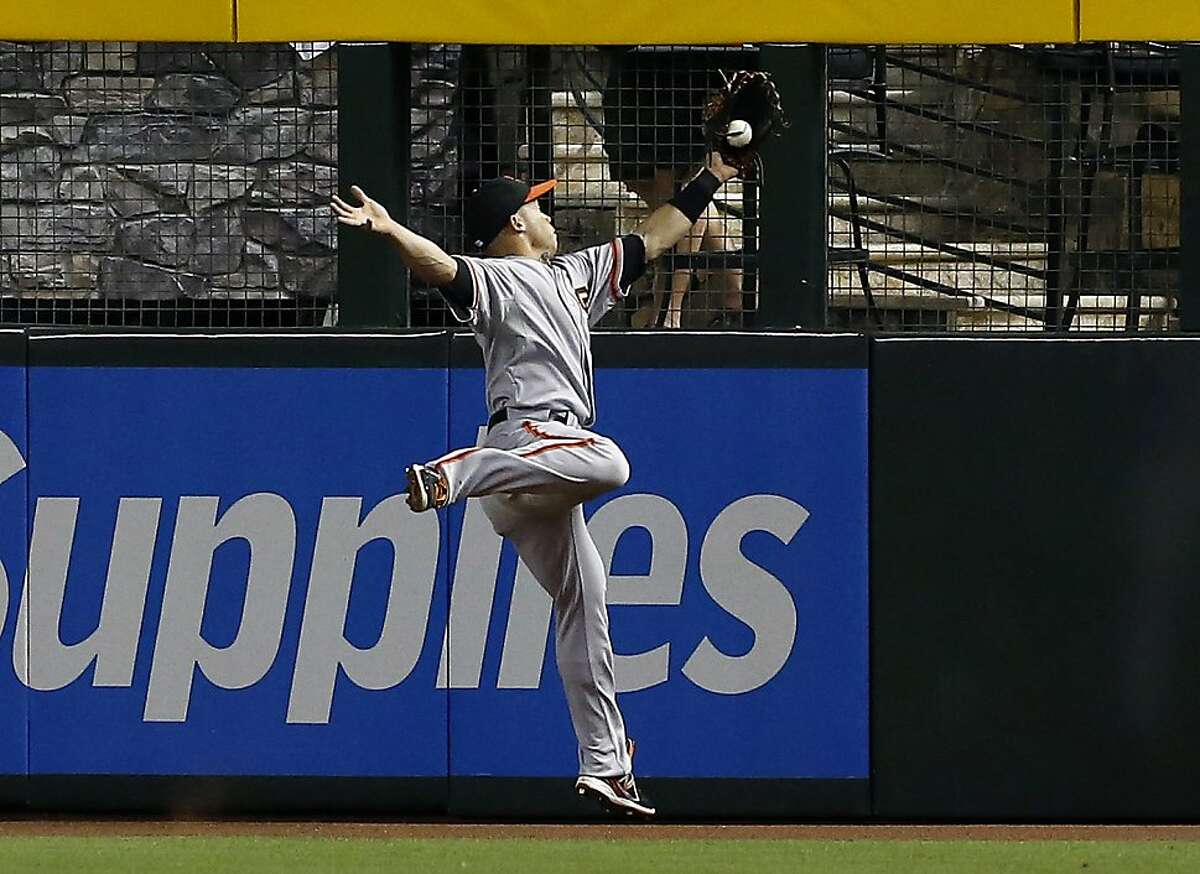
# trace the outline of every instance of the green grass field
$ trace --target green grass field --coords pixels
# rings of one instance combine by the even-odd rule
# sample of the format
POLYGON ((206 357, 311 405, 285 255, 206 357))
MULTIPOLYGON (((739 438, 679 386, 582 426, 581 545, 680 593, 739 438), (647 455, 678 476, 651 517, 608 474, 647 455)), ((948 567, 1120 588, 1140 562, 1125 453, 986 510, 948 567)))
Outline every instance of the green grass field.
POLYGON ((537 874, 545 872, 594 872, 601 874, 707 874, 711 872, 819 872, 825 874, 896 874, 909 871, 936 874, 970 874, 974 872, 1125 874, 1200 871, 1200 843, 1142 842, 798 841, 753 840, 613 841, 505 839, 348 839, 232 837, 10 837, 0 839, 0 873, 51 872, 65 874, 114 874, 184 872, 199 874, 301 874, 305 872, 360 874, 431 874, 471 872, 537 874))

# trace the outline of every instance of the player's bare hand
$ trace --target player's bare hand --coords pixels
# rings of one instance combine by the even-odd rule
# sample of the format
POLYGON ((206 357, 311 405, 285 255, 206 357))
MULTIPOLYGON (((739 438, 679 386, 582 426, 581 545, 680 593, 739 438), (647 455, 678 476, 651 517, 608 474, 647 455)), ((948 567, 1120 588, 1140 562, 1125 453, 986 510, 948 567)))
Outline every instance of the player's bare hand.
POLYGON ((723 160, 719 151, 714 150, 708 155, 707 168, 723 182, 727 182, 738 175, 738 168, 727 164, 723 160))
POLYGON ((392 221, 390 215, 383 206, 366 195, 362 189, 356 185, 351 187, 351 193, 360 202, 358 206, 351 205, 336 195, 333 196, 330 206, 339 223, 354 227, 361 227, 378 232, 386 233, 392 221))

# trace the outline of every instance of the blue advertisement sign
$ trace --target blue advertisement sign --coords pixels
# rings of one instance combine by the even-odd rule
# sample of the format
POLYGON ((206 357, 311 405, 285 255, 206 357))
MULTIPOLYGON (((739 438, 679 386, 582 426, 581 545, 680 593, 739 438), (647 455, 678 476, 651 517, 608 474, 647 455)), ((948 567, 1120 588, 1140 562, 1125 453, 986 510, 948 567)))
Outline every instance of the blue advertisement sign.
MULTIPOLYGON (((665 777, 865 778, 868 774, 868 732, 866 371, 853 369, 603 369, 596 378, 599 431, 619 443, 631 464, 627 485, 586 506, 590 531, 609 570, 609 609, 619 696, 629 735, 638 740, 638 774, 665 777)), ((451 511, 452 604, 449 666, 452 775, 553 776, 577 773, 576 746, 553 656, 550 600, 518 563, 510 545, 503 552, 475 501, 451 511)), ((483 371, 463 369, 451 372, 451 438, 454 446, 473 445, 482 408, 483 371)))
POLYGON ((437 518, 412 514, 402 500, 404 459, 437 453, 446 442, 446 370, 32 367, 30 371, 31 488, 36 498, 30 559, 32 603, 29 646, 32 773, 373 775, 432 776, 446 773, 446 694, 436 691, 437 647, 424 645, 432 630, 444 627, 446 590, 437 518))
MULTIPOLYGON (((26 551, 26 491, 27 487, 25 419, 25 367, 0 364, 0 640, 11 643, 18 618, 18 609, 26 551)), ((7 660, 0 655, 0 752, 0 774, 24 774, 27 768, 27 695, 25 687, 5 664, 7 660)), ((0 647, 0 653, 6 653, 7 647, 0 647)))
MULTIPOLYGON (((0 534, 0 554, 9 570, 9 613, 0 642, 0 690, 29 693, 30 773, 367 776, 572 775, 577 769, 574 739, 554 661, 549 600, 494 533, 474 500, 444 513, 412 514, 404 503, 403 466, 476 442, 483 413, 482 373, 473 369, 81 366, 30 367, 27 442, 4 407, 0 426, 29 460, 28 471, 0 484, 0 508, 31 520, 28 592, 22 593, 24 532, 8 524, 0 534), (22 479, 30 486, 29 513, 21 510, 22 479), (18 609, 30 617, 26 631, 15 629, 18 609)), ((622 707, 646 776, 866 778, 868 769, 866 373, 865 369, 605 369, 598 374, 599 430, 618 441, 633 467, 628 485, 586 507, 591 532, 610 571, 610 613, 622 707)), ((24 762, 12 755, 6 715, 0 718, 0 770, 18 774, 24 762)))

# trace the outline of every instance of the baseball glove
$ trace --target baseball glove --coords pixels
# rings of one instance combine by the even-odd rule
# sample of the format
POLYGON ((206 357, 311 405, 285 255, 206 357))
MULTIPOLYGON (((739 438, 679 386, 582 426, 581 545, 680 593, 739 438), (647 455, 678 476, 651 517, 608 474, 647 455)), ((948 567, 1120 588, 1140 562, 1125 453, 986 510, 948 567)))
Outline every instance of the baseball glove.
POLYGON ((724 162, 738 168, 744 178, 753 174, 757 154, 767 137, 789 126, 782 109, 780 95, 773 81, 767 73, 756 71, 736 71, 724 86, 713 93, 704 108, 702 115, 706 137, 711 148, 719 151, 724 162))

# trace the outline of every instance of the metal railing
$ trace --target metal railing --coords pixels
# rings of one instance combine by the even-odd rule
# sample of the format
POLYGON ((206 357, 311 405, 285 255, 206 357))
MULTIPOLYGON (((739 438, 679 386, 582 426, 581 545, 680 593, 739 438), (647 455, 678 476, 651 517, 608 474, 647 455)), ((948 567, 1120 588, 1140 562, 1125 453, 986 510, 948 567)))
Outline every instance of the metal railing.
POLYGON ((828 288, 833 323, 921 329, 1052 331, 1067 330, 1128 331, 1175 329, 1179 271, 1180 87, 1176 46, 1146 43, 1079 46, 1062 48, 1001 46, 905 47, 830 50, 830 236, 865 250, 865 274, 855 277, 833 265, 828 288))

